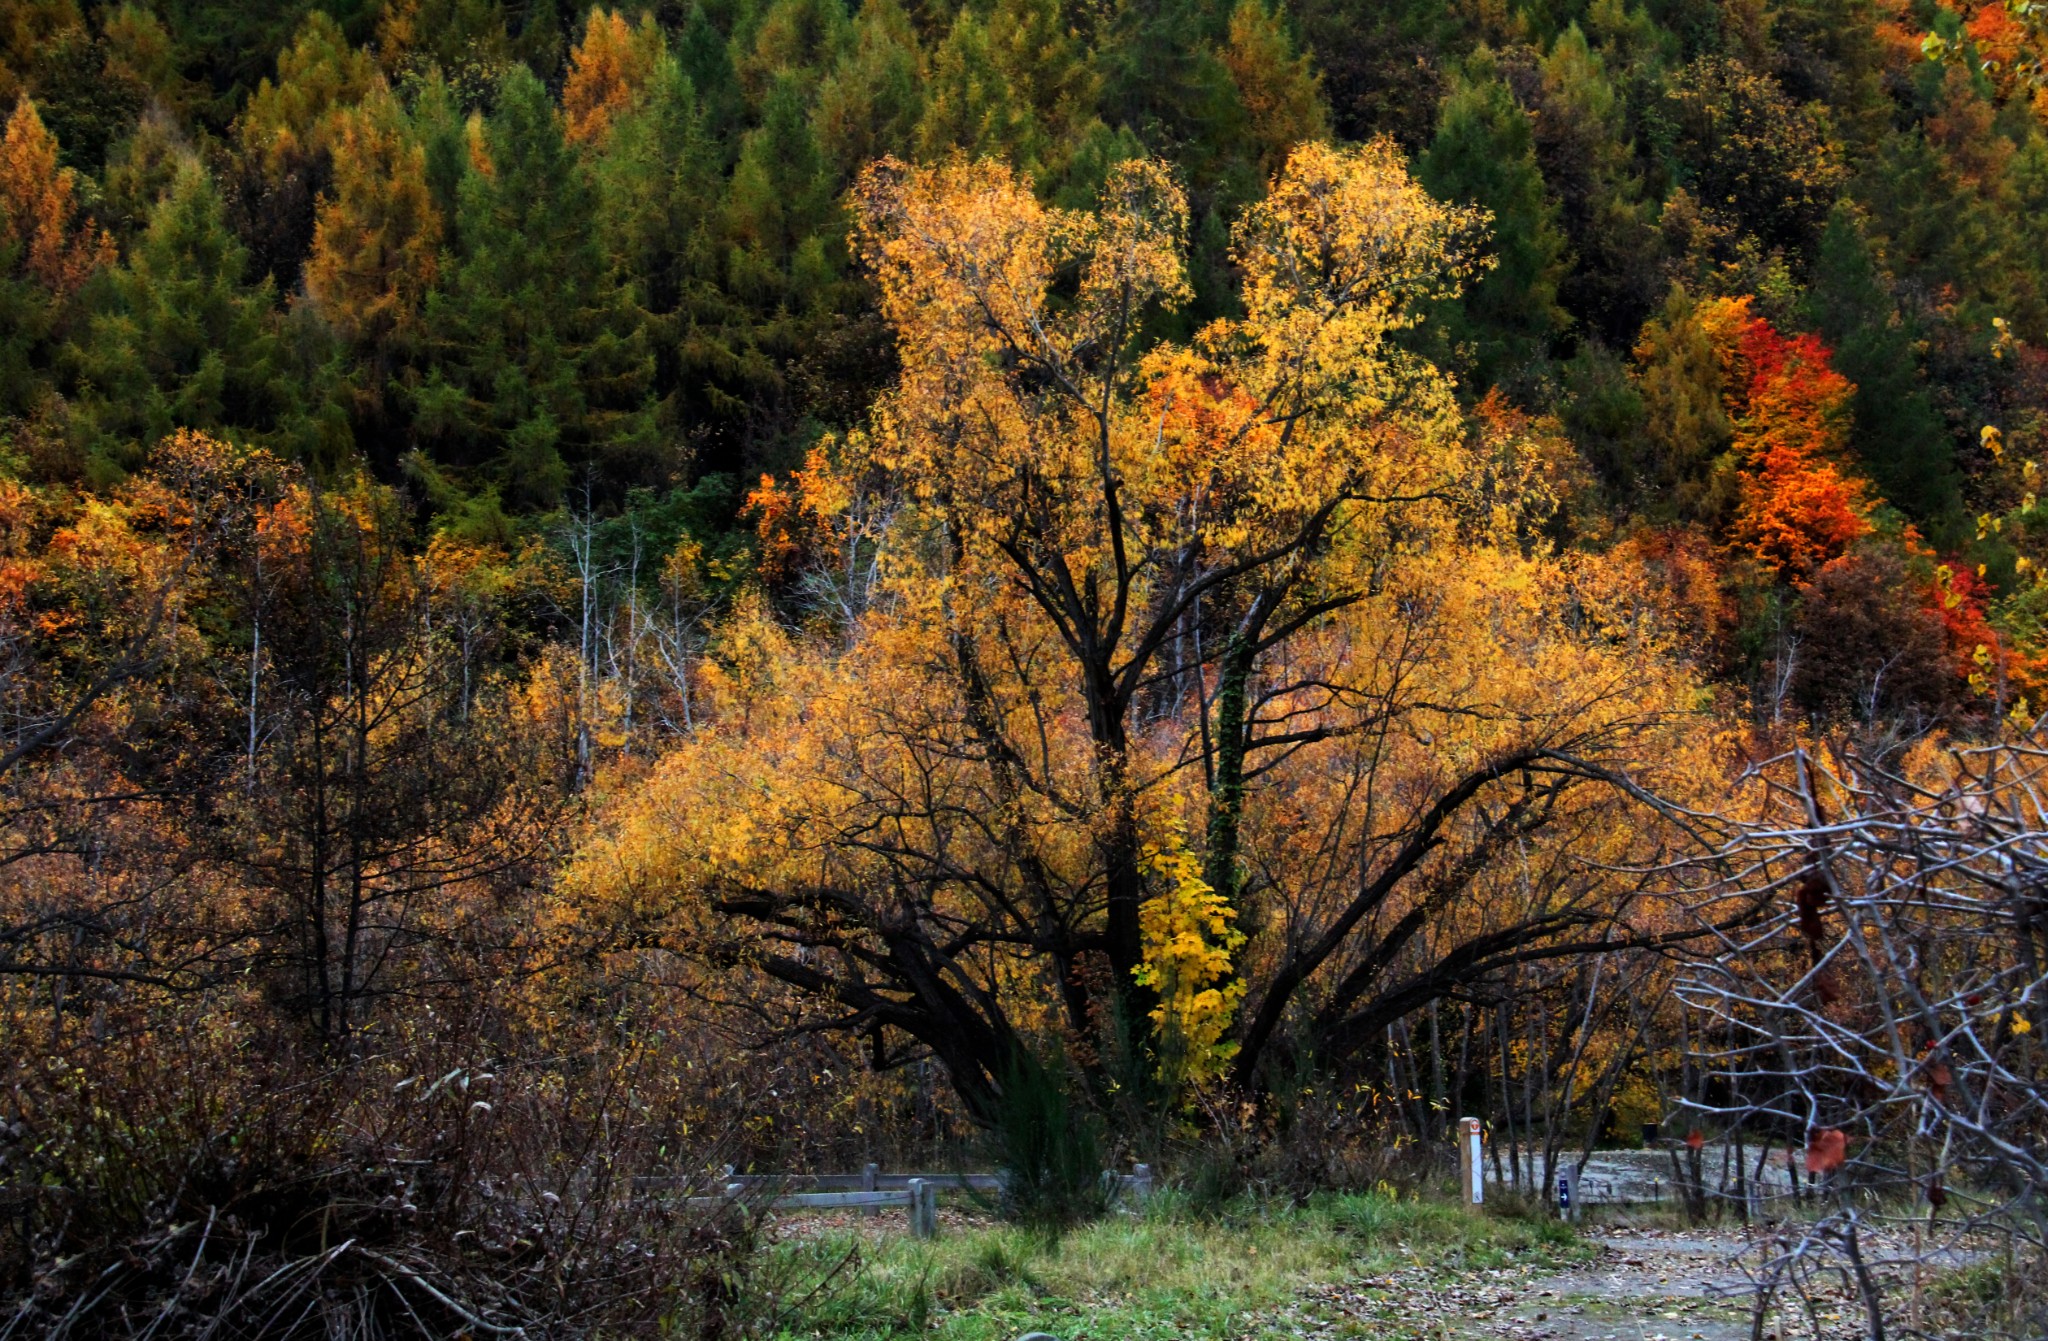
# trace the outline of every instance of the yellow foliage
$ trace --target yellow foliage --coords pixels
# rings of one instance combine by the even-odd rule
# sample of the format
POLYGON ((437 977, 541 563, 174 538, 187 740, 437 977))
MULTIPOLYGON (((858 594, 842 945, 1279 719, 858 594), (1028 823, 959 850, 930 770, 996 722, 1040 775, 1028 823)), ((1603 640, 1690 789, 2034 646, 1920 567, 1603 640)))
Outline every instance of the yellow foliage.
POLYGON ((1237 913, 1200 875, 1200 864, 1177 832, 1162 843, 1145 847, 1141 868, 1164 888, 1145 903, 1140 914, 1145 957, 1133 977, 1157 996, 1159 1004, 1151 1011, 1161 1048, 1160 1067, 1162 1078, 1174 1083, 1214 1080, 1238 1048, 1224 1037, 1246 989, 1243 980, 1229 980, 1233 955, 1247 939, 1235 926, 1237 913))
POLYGON ((337 23, 323 11, 313 10, 295 36, 292 46, 279 55, 277 80, 263 79, 236 121, 235 129, 243 154, 267 175, 279 175, 292 164, 332 147, 338 114, 366 98, 383 81, 372 55, 351 45, 337 23))
MULTIPOLYGON (((848 578, 828 636, 785 626, 760 594, 742 594, 717 624, 699 678, 707 711, 660 759, 610 776, 561 894, 565 915, 628 926, 617 944, 672 947, 692 961, 695 990, 773 1000, 793 1018, 911 1038, 942 1061, 971 1103, 993 1103, 1007 1040, 1063 1047, 1084 1068, 1105 1057, 1120 1007, 1142 1001, 1163 1076, 1196 1084, 1245 1064, 1249 1024, 1295 946, 1423 927, 1392 972, 1519 926, 1670 925, 1624 871, 1656 847, 1615 791, 1560 783, 1555 764, 1498 767, 1544 749, 1629 762, 1646 784, 1713 776, 1717 743, 1693 730, 1703 697, 1658 614, 1659 595, 1632 557, 1557 553, 1535 537, 1574 481, 1554 428, 1494 403, 1468 427, 1447 377, 1394 340, 1469 273, 1480 216, 1431 200, 1387 145, 1301 145, 1232 239, 1245 313, 1180 342, 1139 343, 1144 312, 1184 302, 1185 197, 1160 164, 1121 164, 1092 212, 1050 208, 1000 163, 879 164, 855 186, 856 245, 898 336, 900 373, 862 431, 825 443, 793 478, 756 493, 770 535, 848 578), (1475 777, 1486 809, 1458 810, 1364 919, 1329 929, 1444 794, 1475 777), (1263 610, 1245 716, 1226 722, 1216 688, 1230 630, 1263 610), (1246 786, 1224 790, 1219 723, 1247 738, 1246 786), (1215 878, 1216 836, 1234 822, 1246 880, 1215 878), (1526 812, 1533 827, 1506 843, 1494 827, 1526 812)), ((1309 969, 1319 985, 1344 976, 1360 948, 1309 969)))

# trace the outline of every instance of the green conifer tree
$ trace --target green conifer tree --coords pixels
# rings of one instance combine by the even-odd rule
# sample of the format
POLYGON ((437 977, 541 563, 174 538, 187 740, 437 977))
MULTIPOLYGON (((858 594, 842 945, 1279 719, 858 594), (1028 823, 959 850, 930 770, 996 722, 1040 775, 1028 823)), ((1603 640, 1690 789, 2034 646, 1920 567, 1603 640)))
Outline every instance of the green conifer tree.
POLYGON ((728 228, 737 247, 768 272, 776 271, 824 229, 834 214, 827 166, 812 130, 798 80, 788 76, 778 81, 764 103, 762 124, 746 133, 730 185, 727 207, 728 228))
POLYGON ((1592 50, 1577 24, 1570 24, 1554 43, 1541 66, 1541 93, 1535 121, 1537 153, 1546 183, 1557 197, 1561 222, 1576 262, 1560 280, 1559 302, 1592 335, 1624 349, 1657 302, 1659 240, 1627 130, 1625 109, 1599 54, 1592 50))
POLYGON ((999 64, 986 23, 972 10, 962 9, 943 43, 933 55, 929 92, 915 138, 919 158, 936 159, 957 148, 972 157, 1001 157, 1028 174, 1042 170, 1049 142, 1029 103, 1014 94, 1009 78, 999 64))
POLYGON ((1226 38, 1227 8, 1207 9, 1195 0, 1117 0, 1098 56, 1101 84, 1098 107, 1106 123, 1130 127, 1152 151, 1179 163, 1198 192, 1221 181, 1234 167, 1241 173, 1231 193, 1239 199, 1256 189, 1247 141, 1248 118, 1218 47, 1226 38))
POLYGON ((1915 351, 1916 333, 1895 303, 1852 207, 1841 205, 1832 212, 1821 238, 1807 304, 1809 318, 1835 349, 1834 367, 1855 384, 1853 448, 1883 495, 1943 542, 1964 539, 1953 443, 1924 386, 1915 351))
POLYGON ((1290 150, 1301 141, 1327 138, 1328 126, 1319 83, 1307 57, 1298 52, 1282 14, 1262 0, 1240 0, 1231 15, 1229 37, 1222 53, 1246 112, 1257 153, 1257 165, 1261 178, 1269 178, 1281 166, 1290 150))
POLYGON ((1469 348, 1473 370, 1482 386, 1524 378, 1545 358, 1568 320, 1556 297, 1565 269, 1565 243, 1535 155, 1531 122, 1500 76, 1494 54, 1482 47, 1466 62, 1444 103, 1434 141, 1418 164, 1418 178, 1441 200, 1480 205, 1493 213, 1492 249, 1497 263, 1443 310, 1445 333, 1456 347, 1469 348))
POLYGON ((1648 455, 1630 471, 1639 497, 1656 518, 1668 520, 1717 522, 1731 502, 1732 470, 1727 458, 1734 434, 1725 412, 1719 351, 1698 318, 1692 297, 1674 284, 1658 317, 1646 324, 1636 351, 1641 370, 1638 380, 1648 455))
POLYGON ((454 250, 425 314, 429 363, 414 393, 417 440, 438 465, 469 471, 478 484, 493 483, 509 504, 545 508, 557 503, 578 467, 591 468, 611 484, 665 473, 648 392, 651 363, 636 312, 608 267, 597 216, 598 193, 586 163, 568 147, 546 90, 523 65, 505 74, 483 138, 484 163, 464 176, 458 193, 454 250))
POLYGON ((727 37, 722 33, 700 0, 690 6, 688 17, 672 44, 682 71, 695 89, 708 133, 721 145, 735 139, 742 114, 742 99, 727 37))
POLYGON ((177 428, 195 428, 265 442, 295 453, 304 445, 292 439, 300 409, 273 323, 273 294, 268 284, 246 286, 247 252, 227 226, 222 199, 202 167, 189 159, 150 216, 148 227, 104 287, 101 300, 69 358, 75 384, 73 419, 88 457, 103 475, 134 469, 157 440, 177 428))
POLYGON ((840 186, 847 185, 865 164, 887 155, 909 154, 924 104, 918 34, 898 0, 869 0, 855 22, 852 48, 820 88, 813 118, 815 136, 840 186))
POLYGON ((723 361, 696 357, 705 351, 697 326, 701 317, 717 318, 720 273, 717 230, 724 183, 718 174, 720 151, 710 138, 692 83, 674 56, 662 55, 639 103, 615 122, 595 169, 602 204, 601 225, 608 262, 615 274, 629 278, 633 299, 642 313, 654 368, 652 389, 662 433, 672 439, 690 435, 707 413, 702 399, 723 361))
POLYGON ((1062 162, 1071 155, 1074 139, 1089 120, 1100 84, 1061 0, 995 0, 988 12, 987 26, 992 58, 1007 80, 1012 96, 1027 106, 1047 137, 1051 155, 1062 162))
POLYGON ((853 28, 845 0, 772 0, 761 13, 758 21, 739 48, 743 54, 737 63, 737 75, 751 105, 765 110, 766 100, 778 84, 788 79, 807 94, 813 92, 853 44, 853 28))

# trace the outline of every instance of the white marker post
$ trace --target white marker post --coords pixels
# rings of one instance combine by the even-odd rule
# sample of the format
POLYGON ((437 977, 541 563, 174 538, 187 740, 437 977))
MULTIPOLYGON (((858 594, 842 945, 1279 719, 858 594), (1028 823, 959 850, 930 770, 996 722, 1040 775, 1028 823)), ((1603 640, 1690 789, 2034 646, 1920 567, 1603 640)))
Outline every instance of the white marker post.
POLYGON ((1483 1126, 1478 1118, 1466 1117, 1459 1121, 1458 1159, 1461 1175, 1462 1201, 1467 1208, 1483 1205, 1484 1170, 1483 1165, 1483 1126))
POLYGON ((1581 1201, 1578 1171, 1575 1164, 1566 1164, 1558 1168, 1556 1179, 1556 1196, 1560 1219, 1574 1221, 1579 1219, 1581 1201))

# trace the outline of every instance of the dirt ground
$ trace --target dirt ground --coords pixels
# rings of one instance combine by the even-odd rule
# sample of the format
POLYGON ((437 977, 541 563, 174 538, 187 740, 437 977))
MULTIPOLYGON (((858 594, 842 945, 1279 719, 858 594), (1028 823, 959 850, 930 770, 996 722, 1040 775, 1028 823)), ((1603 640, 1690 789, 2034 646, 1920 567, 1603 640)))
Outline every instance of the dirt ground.
MULTIPOLYGON (((1534 1266, 1453 1272, 1421 1260, 1399 1271, 1315 1289, 1291 1311, 1297 1335, 1438 1338, 1444 1341, 1745 1341, 1752 1337, 1749 1280, 1737 1259, 1754 1241, 1741 1230, 1665 1229, 1623 1223, 1587 1228, 1586 1237, 1598 1247, 1595 1259, 1561 1271, 1534 1266)), ((1844 1291, 1814 1296, 1818 1336, 1806 1318, 1771 1314, 1762 1330, 1766 1341, 1827 1341, 1859 1335, 1860 1316, 1844 1291)))

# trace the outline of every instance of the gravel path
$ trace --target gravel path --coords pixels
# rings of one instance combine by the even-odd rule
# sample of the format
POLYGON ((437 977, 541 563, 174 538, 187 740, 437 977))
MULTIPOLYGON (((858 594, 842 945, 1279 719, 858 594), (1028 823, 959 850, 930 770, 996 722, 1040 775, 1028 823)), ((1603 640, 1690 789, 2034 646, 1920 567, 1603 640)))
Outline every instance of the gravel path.
MULTIPOLYGON (((1459 1271, 1421 1260, 1398 1271, 1312 1290, 1286 1313, 1278 1330, 1303 1337, 1409 1338, 1413 1341, 1748 1341, 1752 1334, 1748 1281, 1736 1259, 1751 1241, 1741 1230, 1667 1230, 1626 1225, 1588 1228, 1585 1236, 1597 1249, 1592 1260, 1563 1269, 1539 1266, 1459 1271)), ((1858 1315, 1845 1298, 1818 1296, 1822 1329, 1819 1339, 1802 1325, 1781 1339, 1774 1319, 1765 1328, 1766 1341, 1830 1341, 1857 1336, 1858 1315)))

